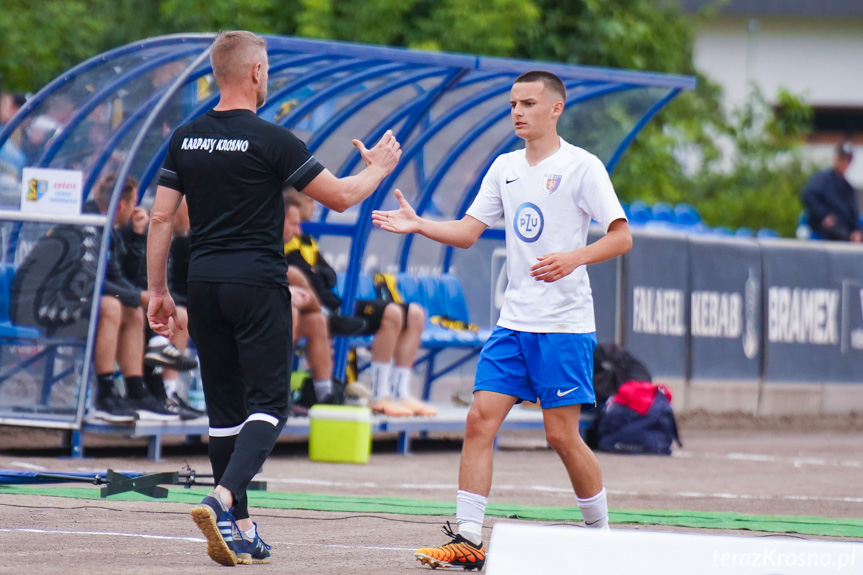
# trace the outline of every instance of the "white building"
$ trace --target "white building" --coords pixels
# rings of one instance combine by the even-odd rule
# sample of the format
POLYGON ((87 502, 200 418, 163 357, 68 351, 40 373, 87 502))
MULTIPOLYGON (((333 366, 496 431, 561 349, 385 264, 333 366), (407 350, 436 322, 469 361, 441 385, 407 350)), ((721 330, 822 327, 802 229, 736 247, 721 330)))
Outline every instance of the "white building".
POLYGON ((734 107, 743 101, 750 82, 756 82, 769 102, 774 102, 781 87, 803 97, 815 110, 815 130, 810 143, 811 157, 825 167, 830 164, 835 145, 843 139, 853 140, 857 153, 847 175, 857 189, 863 188, 863 0, 680 0, 681 6, 696 22, 694 60, 696 68, 723 87, 727 104, 734 107), (701 9, 715 7, 716 16, 706 19, 695 17, 701 9))

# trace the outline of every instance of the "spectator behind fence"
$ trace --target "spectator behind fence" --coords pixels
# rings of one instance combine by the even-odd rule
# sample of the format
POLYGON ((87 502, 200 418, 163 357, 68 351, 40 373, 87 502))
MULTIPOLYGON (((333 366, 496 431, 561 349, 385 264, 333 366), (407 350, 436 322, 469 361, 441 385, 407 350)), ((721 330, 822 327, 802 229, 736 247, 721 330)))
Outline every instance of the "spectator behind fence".
MULTIPOLYGON (((332 357, 332 349, 330 344, 328 322, 320 302, 309 288, 303 285, 302 279, 294 276, 300 273, 296 268, 289 267, 287 275, 292 295, 291 301, 294 321, 293 342, 303 337, 306 341, 305 352, 314 387, 316 402, 325 404, 340 403, 340 398, 333 386, 332 377, 333 364, 332 357)), ((285 195, 285 223, 283 233, 283 240, 289 243, 300 232, 300 205, 296 198, 285 195)))
MULTIPOLYGON (((144 308, 149 300, 148 292, 139 288, 124 275, 123 264, 129 265, 145 248, 146 212, 136 207, 138 184, 136 179, 129 176, 124 183, 115 214, 102 292, 93 361, 96 375, 96 389, 95 408, 91 415, 113 422, 130 422, 136 419, 164 421, 176 420, 178 416, 161 405, 146 389, 143 379, 145 336, 144 308), (126 396, 120 396, 114 385, 115 362, 123 376, 126 396), (129 233, 119 233, 119 229, 129 225, 129 233)), ((109 174, 96 185, 94 196, 84 206, 84 212, 106 214, 117 179, 117 174, 109 174)))
MULTIPOLYGON (((357 335, 375 335, 370 351, 372 355, 371 369, 372 400, 370 406, 375 412, 390 416, 437 415, 436 409, 411 396, 410 389, 412 366, 418 350, 425 321, 425 312, 420 305, 377 299, 373 300, 356 300, 354 313, 365 320, 365 326, 357 335)), ((314 240, 307 234, 301 233, 285 244, 286 257, 290 266, 299 269, 324 306, 328 307, 332 317, 336 317, 342 300, 331 290, 335 284, 335 273, 320 253, 314 240)), ((285 198, 294 196, 302 206, 301 217, 303 221, 309 221, 316 206, 315 200, 290 189, 285 198)))
POLYGON ((802 193, 809 224, 813 231, 829 240, 863 242, 863 227, 861 227, 859 209, 856 192, 845 176, 847 170, 853 159, 853 148, 850 142, 845 141, 837 147, 832 167, 818 172, 808 181, 802 193))
POLYGON ((26 101, 24 94, 16 93, 0 92, 0 130, 12 119, 19 109, 23 106, 26 101))

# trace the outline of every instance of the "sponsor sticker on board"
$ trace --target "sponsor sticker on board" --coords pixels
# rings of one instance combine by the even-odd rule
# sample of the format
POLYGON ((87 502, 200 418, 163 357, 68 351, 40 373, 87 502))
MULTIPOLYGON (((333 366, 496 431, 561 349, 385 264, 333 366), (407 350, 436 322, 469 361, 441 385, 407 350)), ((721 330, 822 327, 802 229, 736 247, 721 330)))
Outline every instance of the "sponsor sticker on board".
POLYGON ((22 174, 21 205, 21 212, 63 215, 81 215, 83 177, 81 171, 28 167, 23 169, 22 174))

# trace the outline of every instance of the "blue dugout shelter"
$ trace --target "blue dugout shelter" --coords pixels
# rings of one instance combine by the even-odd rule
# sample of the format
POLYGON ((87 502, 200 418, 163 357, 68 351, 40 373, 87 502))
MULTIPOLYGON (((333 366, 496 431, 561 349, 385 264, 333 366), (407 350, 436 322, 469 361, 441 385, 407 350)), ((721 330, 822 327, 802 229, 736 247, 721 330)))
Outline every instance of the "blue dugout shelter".
MULTIPOLYGON (((492 324, 489 286, 494 252, 502 247, 503 229, 490 229, 471 251, 455 251, 418 237, 395 237, 372 227, 371 210, 396 206, 391 190, 401 189, 420 214, 447 219, 460 218, 468 208, 488 167, 497 155, 520 147, 509 120, 508 94, 513 80, 523 72, 540 68, 561 76, 569 94, 559 130, 564 138, 598 155, 612 172, 641 128, 682 90, 695 87, 695 79, 687 77, 268 36, 270 67, 268 102, 258 111, 263 118, 292 129, 324 165, 339 177, 358 171, 362 160, 350 142, 355 137, 370 146, 391 128, 403 146, 402 162, 371 198, 341 215, 322 209, 304 229, 317 237, 335 269, 345 271, 344 306, 352 309, 359 273, 371 270, 452 273, 461 277, 474 321, 482 325, 492 324)), ((139 179, 143 204, 150 203, 172 129, 212 108, 219 98, 207 56, 214 34, 160 36, 131 44, 90 59, 64 73, 35 95, 0 133, 0 246, 3 258, 0 279, 0 422, 79 429, 86 409, 90 366, 109 228, 122 182, 128 174, 139 179), (59 226, 76 230, 99 250, 92 281, 64 305, 46 301, 44 291, 16 280, 16 273, 44 238, 59 226), (25 181, 23 170, 29 167, 67 170, 79 174, 82 203, 103 175, 120 173, 108 216, 44 213, 28 208, 25 186, 38 196, 37 177, 25 181)), ((344 370, 346 343, 337 345, 337 366, 344 370)), ((59 278, 64 255, 50 269, 59 278)))

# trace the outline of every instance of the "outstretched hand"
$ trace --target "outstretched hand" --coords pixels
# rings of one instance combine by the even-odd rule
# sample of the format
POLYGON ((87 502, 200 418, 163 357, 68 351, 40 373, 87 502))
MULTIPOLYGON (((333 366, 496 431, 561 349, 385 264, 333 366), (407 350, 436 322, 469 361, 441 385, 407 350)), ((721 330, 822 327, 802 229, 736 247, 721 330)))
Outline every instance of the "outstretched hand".
POLYGON ((170 294, 158 295, 151 293, 148 308, 147 315, 150 327, 156 333, 170 339, 174 336, 171 327, 171 319, 173 319, 173 325, 180 330, 184 330, 185 328, 180 321, 174 302, 170 294))
POLYGON ((414 233, 418 231, 419 227, 419 218, 414 210, 404 197, 401 191, 396 189, 394 193, 399 205, 399 210, 385 211, 376 210, 372 212, 372 219, 374 224, 386 231, 402 234, 414 233))
POLYGON ((384 170, 387 175, 394 169, 402 153, 399 143, 393 134, 391 130, 387 130, 378 143, 372 149, 367 149, 361 141, 356 139, 352 140, 352 143, 360 153, 366 167, 377 167, 384 170))

